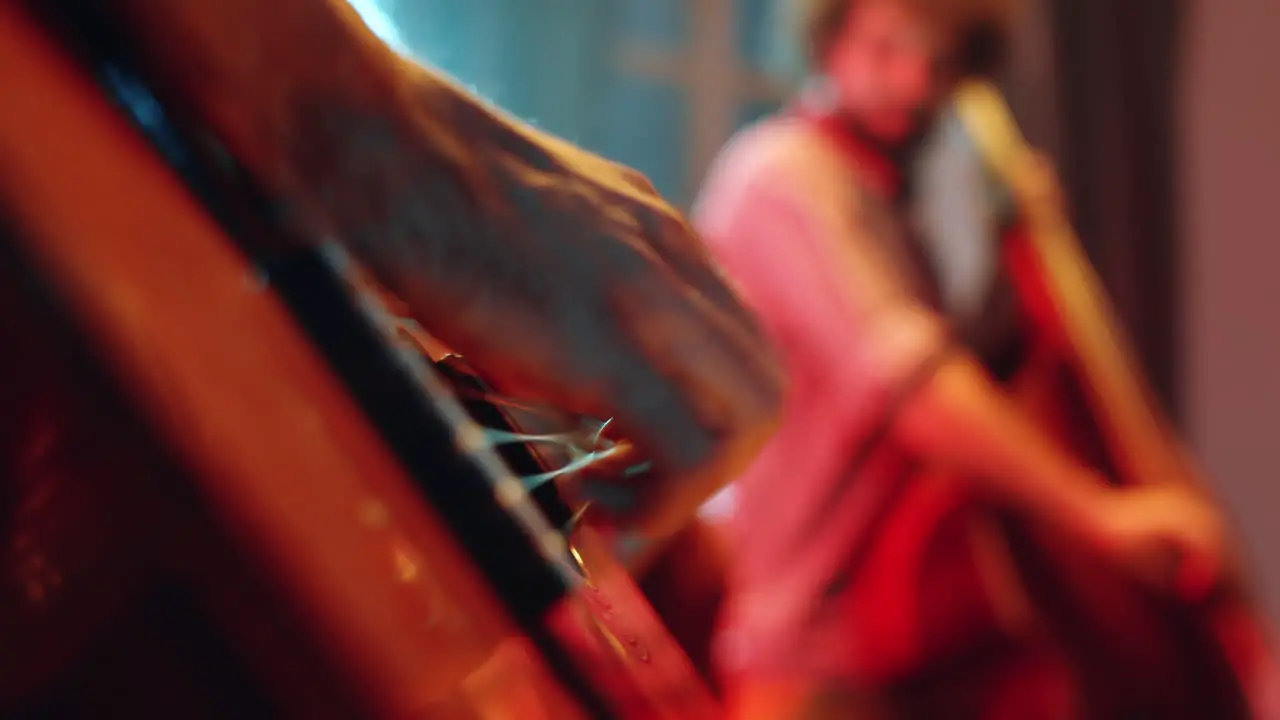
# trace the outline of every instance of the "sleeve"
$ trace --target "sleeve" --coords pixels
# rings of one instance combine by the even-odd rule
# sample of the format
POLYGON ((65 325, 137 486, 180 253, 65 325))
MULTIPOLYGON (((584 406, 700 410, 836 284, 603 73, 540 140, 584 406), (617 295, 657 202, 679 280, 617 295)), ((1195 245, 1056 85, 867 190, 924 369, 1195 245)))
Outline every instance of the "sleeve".
POLYGON ((945 322, 914 294, 859 209, 844 174, 820 160, 808 161, 802 152, 792 152, 783 159, 759 166, 732 196, 706 207, 707 240, 715 256, 791 361, 822 374, 845 393, 888 392, 903 383, 947 342, 945 322))

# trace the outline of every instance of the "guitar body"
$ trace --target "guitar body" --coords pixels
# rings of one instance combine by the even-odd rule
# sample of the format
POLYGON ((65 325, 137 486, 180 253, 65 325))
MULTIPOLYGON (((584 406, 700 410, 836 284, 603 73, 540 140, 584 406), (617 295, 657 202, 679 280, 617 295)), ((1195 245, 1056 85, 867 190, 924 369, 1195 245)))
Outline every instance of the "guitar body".
MULTIPOLYGON (((1233 664, 1234 640, 1216 636, 1215 612, 1239 612, 1243 599, 1228 587, 1200 608, 1138 583, 1121 568, 1113 567, 1071 545, 1051 531, 1006 518, 1009 547, 1038 618, 1062 658, 1063 685, 1071 684, 1083 716, 1102 718, 1252 718, 1245 685, 1233 664)), ((1025 233, 1015 233, 1006 240, 1006 259, 1032 322, 1031 353, 1011 390, 1027 414, 1064 449, 1110 478, 1118 473, 1087 400, 1088 392, 1069 351, 1068 339, 1052 309, 1042 269, 1025 233)))
MULTIPOLYGON (((1034 527, 1010 516, 1000 521, 1019 581, 1016 591, 1033 614, 1027 633, 1049 658, 1042 684, 1070 700, 1074 718, 1268 718, 1265 695, 1275 669, 1265 627, 1246 593, 1241 569, 1230 560, 1221 587, 1204 602, 1193 604, 1140 583, 1122 569, 1111 566, 1047 528, 1034 527)), ((1026 362, 1008 389, 1032 421, 1077 459, 1112 478, 1124 477, 1090 396, 1089 380, 1072 345, 1072 335, 1058 310, 1063 302, 1049 282, 1045 261, 1024 229, 1005 238, 1005 261, 1014 279, 1028 319, 1030 346, 1026 362)), ((1172 476, 1155 481, 1180 482, 1185 478, 1172 476)))
POLYGON ((622 569, 588 528, 571 537, 583 578, 570 581, 550 570, 543 540, 523 534, 515 512, 500 502, 448 419, 455 400, 427 392, 364 317, 331 266, 317 253, 269 266, 268 281, 146 139, 107 98, 91 76, 20 3, 1 3, 0 13, 0 313, 0 399, 5 405, 0 448, 0 715, 41 717, 409 717, 441 720, 714 717, 717 708, 622 569))
MULTIPOLYGON (((1267 718, 1276 716, 1277 667, 1266 626, 1248 594, 1249 585, 1239 558, 1228 556, 1219 588, 1208 598, 1194 604, 1146 585, 1046 529, 1003 517, 1003 551, 974 556, 989 564, 1011 560, 1018 583, 994 587, 987 597, 988 608, 1023 607, 1029 611, 1013 622, 982 624, 980 615, 970 615, 970 629, 1002 629, 1015 640, 1005 669, 1017 673, 1021 657, 1040 670, 1034 684, 1055 700, 1018 705, 1019 688, 1000 682, 1000 660, 994 661, 994 712, 979 716, 1020 717, 1059 710, 1062 717, 1117 718, 1267 718)), ((1004 241, 1005 261, 1021 301, 1031 340, 1025 363, 1010 389, 1031 419, 1066 450, 1119 485, 1174 483, 1209 505, 1215 502, 1154 404, 1106 300, 1105 294, 1060 210, 1043 202, 1024 182, 1022 172, 1035 164, 997 90, 981 83, 965 83, 955 97, 962 124, 993 174, 1020 199, 1020 223, 1004 241)), ((977 512, 958 504, 957 513, 977 512)), ((946 686, 946 672, 934 681, 946 686)))
MULTIPOLYGON (((1271 668, 1265 633, 1235 576, 1207 602, 1194 606, 1147 586, 1051 529, 1032 525, 974 499, 958 478, 926 470, 903 483, 875 531, 877 540, 859 570, 856 612, 863 618, 860 640, 873 656, 864 677, 876 684, 884 708, 899 717, 1115 719, 1259 718, 1257 680, 1271 668)), ((1028 349, 1007 390, 1031 420, 1077 459, 1112 477, 1115 472, 1060 324, 1054 316, 1040 268, 1025 235, 1015 233, 1006 240, 1007 258, 1026 312, 1028 349)))

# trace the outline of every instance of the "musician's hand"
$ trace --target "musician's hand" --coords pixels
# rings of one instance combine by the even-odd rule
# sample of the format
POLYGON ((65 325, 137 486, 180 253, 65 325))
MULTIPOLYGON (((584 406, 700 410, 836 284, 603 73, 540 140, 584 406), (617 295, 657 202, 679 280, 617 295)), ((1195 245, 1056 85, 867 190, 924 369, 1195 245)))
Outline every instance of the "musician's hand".
POLYGON ((155 88, 196 132, 217 140, 273 202, 279 218, 305 238, 338 238, 437 336, 497 384, 574 410, 615 419, 673 482, 656 481, 684 494, 686 517, 762 443, 779 408, 780 377, 754 324, 713 268, 687 223, 637 174, 503 117, 456 84, 397 55, 375 37, 348 3, 287 0, 203 3, 138 0, 110 3, 155 88))
POLYGON ((1107 493, 1096 517, 1097 527, 1104 551, 1136 573, 1142 579, 1191 601, 1197 600, 1208 594, 1217 583, 1224 563, 1225 531, 1222 518, 1212 505, 1184 488, 1155 485, 1107 493))
POLYGON ((762 443, 779 408, 780 376, 755 325, 719 276, 686 223, 638 174, 504 117, 457 85, 394 54, 371 34, 347 3, 295 0, 265 3, 222 2, 217 13, 188 3, 135 2, 140 35, 163 40, 149 45, 156 68, 172 72, 159 83, 192 112, 277 202, 282 220, 298 225, 302 236, 337 238, 436 336, 503 389, 616 421, 663 470, 685 480, 675 484, 691 503, 710 493, 762 443))
POLYGON ((772 431, 782 389, 780 372, 757 326, 718 273, 688 223, 638 173, 528 128, 496 124, 476 114, 471 153, 475 197, 468 197, 429 163, 439 156, 423 152, 420 166, 412 145, 398 149, 390 179, 368 182, 359 192, 388 191, 372 200, 375 210, 390 206, 391 227, 352 245, 431 332, 506 394, 529 397, 614 422, 659 470, 641 491, 636 519, 653 534, 667 535, 749 460, 772 431), (420 177, 417 197, 392 183, 420 177), (653 514, 654 495, 661 495, 664 517, 653 514))

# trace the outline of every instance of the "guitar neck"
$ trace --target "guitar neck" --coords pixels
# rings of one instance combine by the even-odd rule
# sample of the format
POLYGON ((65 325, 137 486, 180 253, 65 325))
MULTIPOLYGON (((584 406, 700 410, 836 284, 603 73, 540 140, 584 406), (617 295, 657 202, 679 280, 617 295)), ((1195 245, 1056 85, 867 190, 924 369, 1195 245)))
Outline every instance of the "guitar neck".
POLYGON ((1069 353, 1089 393, 1090 405, 1108 443, 1109 452, 1124 483, 1190 479, 1195 474, 1183 449, 1174 441, 1170 428, 1160 415, 1127 336, 1115 321, 1116 315, 1102 283, 1085 254, 1068 220, 1057 210, 1029 197, 1027 174, 1036 162, 999 91, 988 83, 970 82, 960 87, 955 99, 958 115, 989 168, 1020 200, 1032 247, 1069 346, 1069 353))

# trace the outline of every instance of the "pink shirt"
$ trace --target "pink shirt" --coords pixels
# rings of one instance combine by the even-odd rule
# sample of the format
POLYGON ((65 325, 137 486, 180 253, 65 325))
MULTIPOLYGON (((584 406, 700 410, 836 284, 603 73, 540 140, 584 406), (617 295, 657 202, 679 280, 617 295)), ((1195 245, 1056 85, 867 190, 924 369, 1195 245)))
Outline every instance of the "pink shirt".
POLYGON ((775 679, 855 676, 871 662, 857 640, 865 632, 832 585, 856 547, 866 543, 869 522, 905 461, 897 452, 877 452, 851 476, 857 446, 880 425, 893 395, 946 341, 945 323, 912 291, 913 279, 884 232, 882 203, 860 191, 851 161, 833 139, 806 120, 779 117, 743 132, 724 150, 711 172, 693 216, 709 247, 781 349, 791 383, 780 430, 749 471, 736 482, 732 532, 736 557, 717 655, 726 673, 775 679))

